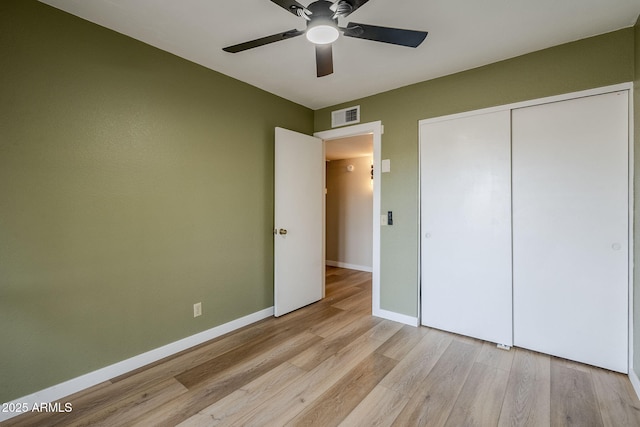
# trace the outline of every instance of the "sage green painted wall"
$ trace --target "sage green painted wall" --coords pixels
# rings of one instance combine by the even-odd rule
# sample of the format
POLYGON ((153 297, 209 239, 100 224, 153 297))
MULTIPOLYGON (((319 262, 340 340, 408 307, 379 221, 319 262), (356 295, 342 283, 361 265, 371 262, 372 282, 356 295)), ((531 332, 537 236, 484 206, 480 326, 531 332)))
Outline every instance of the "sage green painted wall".
POLYGON ((381 228, 381 308, 411 316, 418 316, 418 302, 418 121, 423 119, 570 92, 630 81, 634 80, 634 29, 630 28, 566 44, 452 75, 420 83, 361 99, 315 111, 315 131, 330 129, 330 111, 354 105, 361 105, 361 122, 382 121, 385 133, 382 138, 382 159, 391 159, 391 172, 382 174, 382 190, 381 213, 391 210, 394 214, 394 225, 381 228))
POLYGON ((3 0, 0 7, 0 402, 8 401, 269 307, 273 305, 273 242, 273 137, 275 125, 311 134, 314 126, 311 110, 32 0, 3 0), (192 304, 202 301, 204 314, 194 320, 192 304))
POLYGON ((635 373, 640 377, 640 271, 637 266, 640 266, 640 17, 634 28, 634 33, 635 37, 634 44, 635 61, 634 96, 634 201, 634 271, 633 275, 634 279, 634 311, 633 316, 634 324, 633 333, 634 357, 633 366, 635 373))

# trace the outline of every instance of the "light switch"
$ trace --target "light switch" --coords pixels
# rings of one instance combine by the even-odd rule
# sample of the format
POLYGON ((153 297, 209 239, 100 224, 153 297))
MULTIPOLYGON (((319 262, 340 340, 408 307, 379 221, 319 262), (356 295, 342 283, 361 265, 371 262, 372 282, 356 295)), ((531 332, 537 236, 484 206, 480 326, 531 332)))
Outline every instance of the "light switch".
POLYGON ((380 216, 380 224, 381 226, 385 226, 389 224, 387 222, 388 216, 385 214, 380 216))
POLYGON ((390 172, 390 159, 383 159, 381 162, 381 172, 384 173, 390 172))

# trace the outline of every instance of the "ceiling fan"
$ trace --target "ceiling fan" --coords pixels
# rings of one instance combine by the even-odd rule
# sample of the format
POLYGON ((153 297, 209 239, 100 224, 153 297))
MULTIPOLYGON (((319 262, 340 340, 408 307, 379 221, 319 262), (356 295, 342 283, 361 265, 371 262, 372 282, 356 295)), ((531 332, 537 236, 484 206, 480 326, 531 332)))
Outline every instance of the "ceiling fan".
POLYGON ((306 34, 307 39, 315 45, 316 57, 317 77, 322 77, 333 73, 332 43, 338 38, 341 31, 345 36, 417 48, 427 36, 427 32, 384 27, 351 22, 345 27, 339 27, 338 18, 349 16, 369 0, 337 0, 333 2, 325 0, 318 0, 313 2, 306 7, 294 0, 270 0, 274 3, 293 14, 306 20, 306 30, 295 29, 224 48, 225 52, 236 53, 275 42, 288 39, 306 34))

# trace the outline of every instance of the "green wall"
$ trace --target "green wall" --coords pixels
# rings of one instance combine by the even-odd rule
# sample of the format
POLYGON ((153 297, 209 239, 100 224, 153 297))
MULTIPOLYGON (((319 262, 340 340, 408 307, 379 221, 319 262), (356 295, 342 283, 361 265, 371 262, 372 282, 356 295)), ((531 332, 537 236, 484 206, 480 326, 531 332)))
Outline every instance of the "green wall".
POLYGON ((381 236, 381 308, 411 316, 418 315, 418 209, 418 121, 423 119, 619 83, 634 81, 634 29, 630 28, 562 45, 468 71, 424 82, 316 111, 315 116, 315 131, 330 129, 330 111, 354 105, 361 105, 361 122, 382 121, 385 132, 382 139, 382 159, 391 159, 391 172, 382 175, 382 191, 381 211, 394 211, 394 226, 382 227, 381 236))
POLYGON ((273 305, 273 252, 272 243, 273 205, 273 135, 275 125, 310 134, 313 130, 313 111, 32 0, 3 0, 0 7, 0 402, 8 401, 269 307, 273 305), (192 304, 202 301, 204 315, 194 320, 192 304))

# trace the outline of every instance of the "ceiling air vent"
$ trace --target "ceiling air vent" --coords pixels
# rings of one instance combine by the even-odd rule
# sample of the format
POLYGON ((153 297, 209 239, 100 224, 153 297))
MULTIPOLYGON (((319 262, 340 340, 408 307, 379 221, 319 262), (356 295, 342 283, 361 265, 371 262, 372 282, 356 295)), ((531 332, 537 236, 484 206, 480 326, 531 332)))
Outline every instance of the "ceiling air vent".
POLYGON ((349 124, 354 124, 360 122, 360 106, 355 106, 331 112, 332 122, 332 128, 342 126, 349 124))

